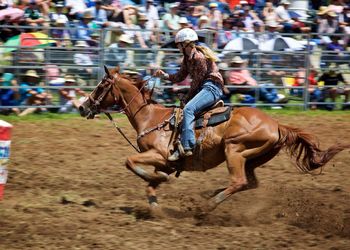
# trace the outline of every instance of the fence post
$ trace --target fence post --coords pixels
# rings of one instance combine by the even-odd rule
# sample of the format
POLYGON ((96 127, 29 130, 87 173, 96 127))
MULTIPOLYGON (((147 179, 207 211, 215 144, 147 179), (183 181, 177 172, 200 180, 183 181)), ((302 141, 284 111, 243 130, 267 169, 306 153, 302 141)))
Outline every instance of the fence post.
POLYGON ((310 52, 311 54, 310 47, 310 41, 311 37, 309 33, 307 36, 307 50, 305 54, 305 71, 306 69, 305 78, 305 82, 303 94, 304 94, 304 110, 307 110, 309 107, 309 94, 308 90, 309 88, 309 84, 310 66, 311 66, 310 61, 310 52))

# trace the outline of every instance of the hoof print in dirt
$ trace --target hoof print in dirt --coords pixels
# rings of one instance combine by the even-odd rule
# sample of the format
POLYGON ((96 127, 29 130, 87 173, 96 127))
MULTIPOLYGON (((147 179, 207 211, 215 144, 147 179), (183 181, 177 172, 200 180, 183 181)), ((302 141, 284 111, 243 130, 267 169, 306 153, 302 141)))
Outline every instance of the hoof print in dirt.
POLYGON ((132 215, 134 216, 136 220, 147 220, 154 219, 154 215, 153 215, 151 210, 148 208, 142 208, 124 207, 120 207, 119 209, 127 214, 132 215))
POLYGON ((97 206, 95 202, 93 200, 89 199, 84 201, 83 201, 82 205, 86 207, 88 207, 97 206))
POLYGON ((71 204, 75 204, 75 203, 71 197, 66 196, 62 196, 61 199, 60 203, 64 205, 71 204))

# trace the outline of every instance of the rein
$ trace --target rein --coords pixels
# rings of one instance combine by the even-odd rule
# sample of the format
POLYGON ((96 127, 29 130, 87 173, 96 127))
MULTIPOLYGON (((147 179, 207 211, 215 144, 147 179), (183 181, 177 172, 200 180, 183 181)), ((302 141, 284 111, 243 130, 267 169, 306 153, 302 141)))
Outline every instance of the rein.
POLYGON ((139 154, 141 152, 139 148, 138 148, 134 145, 133 144, 127 137, 123 132, 121 129, 116 123, 110 114, 111 113, 105 112, 104 112, 105 114, 113 124, 117 130, 124 138, 139 154))

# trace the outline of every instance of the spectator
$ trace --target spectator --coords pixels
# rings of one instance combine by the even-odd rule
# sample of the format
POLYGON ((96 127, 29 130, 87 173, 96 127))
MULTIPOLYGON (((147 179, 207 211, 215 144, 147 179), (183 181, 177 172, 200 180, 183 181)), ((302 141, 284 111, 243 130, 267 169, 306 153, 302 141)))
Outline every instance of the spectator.
POLYGON ((166 13, 162 18, 163 22, 164 20, 164 24, 163 28, 166 29, 173 31, 178 31, 176 30, 180 29, 179 21, 180 17, 177 13, 178 9, 178 3, 174 3, 169 6, 170 12, 171 13, 166 13))
MULTIPOLYGON (((346 82, 342 74, 341 73, 336 71, 336 66, 337 65, 334 64, 330 65, 329 70, 325 72, 320 76, 319 81, 323 81, 325 86, 323 90, 323 94, 325 98, 330 97, 332 102, 334 103, 336 102, 336 98, 340 95, 344 95, 345 97, 344 103, 342 108, 345 109, 349 109, 350 107, 349 97, 350 93, 349 83, 346 82), (344 87, 338 86, 340 82, 344 83, 344 87)), ((329 110, 333 110, 334 108, 334 104, 330 104, 325 107, 329 110)))
POLYGON ((222 19, 223 21, 223 17, 222 14, 219 10, 218 8, 218 4, 214 2, 213 2, 209 4, 209 12, 207 15, 209 19, 209 28, 215 30, 221 30, 223 26, 222 19))
POLYGON ((56 20, 55 24, 51 25, 54 27, 57 27, 57 29, 54 28, 50 30, 51 37, 55 39, 57 48, 58 47, 66 47, 70 45, 71 45, 71 37, 69 32, 67 29, 63 29, 66 25, 67 24, 65 19, 60 18, 56 20))
POLYGON ((69 20, 67 16, 63 12, 64 7, 64 3, 62 2, 56 2, 58 3, 54 4, 54 12, 49 13, 49 17, 51 24, 53 24, 60 20, 62 20, 62 23, 67 24, 68 24, 69 20))
POLYGON ((66 7, 68 10, 68 14, 71 20, 72 19, 80 19, 87 8, 87 6, 84 0, 66 0, 66 7))
POLYGON ((135 67, 134 60, 134 51, 132 50, 131 49, 134 43, 134 41, 126 34, 122 34, 119 39, 119 41, 120 42, 111 44, 106 50, 106 63, 109 65, 114 67, 114 66, 118 65, 122 67, 123 68, 131 67, 135 67))
POLYGON ((227 78, 225 83, 229 86, 235 86, 235 88, 229 88, 229 94, 226 90, 226 99, 230 99, 230 95, 239 93, 240 94, 244 94, 246 99, 249 94, 252 98, 258 93, 262 100, 268 103, 274 103, 278 104, 280 103, 284 103, 288 101, 283 95, 278 94, 277 90, 273 86, 272 84, 268 84, 262 85, 258 88, 257 82, 251 75, 249 71, 245 67, 245 63, 247 62, 238 56, 236 56, 231 60, 230 65, 233 69, 229 70, 226 76, 227 78))
POLYGON ((140 8, 140 10, 144 13, 146 13, 148 21, 147 24, 148 27, 152 29, 158 27, 159 17, 158 10, 156 6, 154 6, 154 1, 152 0, 147 0, 146 2, 146 6, 140 8))
POLYGON ((286 32, 291 32, 292 30, 294 21, 292 19, 288 11, 289 5, 290 7, 290 2, 287 0, 283 0, 279 3, 281 4, 276 8, 276 13, 278 17, 277 20, 279 23, 283 25, 285 33, 286 32))
POLYGON ((81 19, 80 23, 78 26, 77 33, 77 37, 75 37, 79 40, 89 40, 91 39, 91 35, 93 32, 94 25, 93 20, 94 18, 90 11, 85 11, 81 19))
POLYGON ((159 67, 158 65, 152 64, 151 64, 147 70, 146 73, 148 75, 144 76, 143 80, 147 81, 147 83, 146 88, 151 91, 152 91, 152 99, 159 103, 164 103, 165 99, 164 98, 164 93, 163 88, 161 88, 162 82, 161 84, 161 79, 158 77, 153 77, 154 74, 159 67))
POLYGON ((249 32, 253 32, 253 26, 254 22, 261 22, 261 21, 254 11, 251 10, 249 6, 245 6, 243 10, 244 10, 243 14, 242 15, 242 22, 243 22, 245 27, 245 31, 249 32))
POLYGON ((195 11, 195 6, 191 5, 192 6, 188 7, 186 14, 186 18, 187 18, 192 27, 196 29, 197 28, 197 24, 200 16, 198 12, 195 11))
POLYGON ((94 28, 99 28, 104 27, 104 26, 107 21, 107 12, 102 7, 102 0, 95 0, 95 6, 90 7, 88 10, 92 15, 94 18, 93 22, 95 23, 94 28))
MULTIPOLYGON (((308 85, 308 91, 310 99, 310 102, 322 102, 324 99, 322 93, 322 92, 318 87, 318 83, 316 79, 317 75, 317 71, 316 70, 312 68, 307 79, 308 85)), ((298 87, 305 86, 306 84, 306 69, 303 67, 299 67, 298 72, 295 73, 295 77, 294 84, 291 86, 298 87)), ((292 88, 291 90, 291 94, 297 96, 302 97, 304 93, 304 89, 302 88, 292 88)), ((317 108, 317 104, 311 104, 311 109, 315 109, 317 108)))
POLYGON ((235 38, 235 33, 233 30, 233 20, 230 18, 228 18, 223 20, 223 30, 216 32, 216 39, 215 39, 217 46, 218 49, 223 49, 227 43, 235 38))
POLYGON ((36 1, 30 1, 29 5, 25 8, 24 13, 25 22, 29 25, 32 26, 41 26, 44 24, 45 20, 43 14, 40 12, 39 7, 36 3, 36 1))
MULTIPOLYGON (((78 110, 79 106, 81 105, 88 95, 84 91, 79 88, 61 88, 59 91, 60 100, 60 104, 61 106, 59 110, 59 113, 66 113, 70 112, 74 109, 78 110), (77 97, 80 96, 80 98, 77 97)), ((65 78, 64 86, 69 87, 76 85, 76 81, 73 75, 66 75, 65 78)))
POLYGON ((326 65, 329 65, 332 61, 336 63, 337 64, 344 63, 348 63, 346 62, 350 59, 344 54, 345 50, 345 47, 338 41, 340 41, 340 37, 338 36, 331 36, 331 43, 330 43, 326 46, 326 50, 328 51, 324 52, 330 54, 325 58, 324 58, 326 61, 326 65))
MULTIPOLYGON (((332 34, 336 32, 338 28, 338 22, 336 18, 337 17, 336 13, 332 11, 325 10, 317 14, 321 15, 321 19, 319 19, 319 21, 317 33, 330 33, 332 34)), ((331 42, 330 38, 327 36, 322 36, 321 38, 323 42, 327 44, 327 43, 331 42)))
MULTIPOLYGON (((19 103, 22 105, 32 106, 41 105, 46 105, 51 103, 52 97, 51 95, 45 92, 43 88, 39 87, 40 82, 40 78, 35 70, 28 70, 24 76, 24 81, 20 83, 20 87, 19 94, 20 92, 19 103)), ((32 107, 34 108, 25 108, 18 116, 24 116, 34 112, 41 111, 46 111, 46 108, 32 107)))
MULTIPOLYGON (((11 73, 4 73, 0 72, 0 86, 8 87, 13 86, 13 88, 8 88, 4 89, 0 88, 0 106, 14 106, 18 105, 19 93, 17 87, 16 89, 17 83, 17 82, 14 78, 13 74, 11 73)), ((0 109, 1 114, 5 114, 5 115, 9 114, 13 112, 18 115, 20 112, 18 108, 13 107, 13 108, 0 109)))
POLYGON ((75 45, 76 48, 77 46, 76 52, 73 57, 74 57, 74 63, 78 66, 80 67, 77 73, 87 76, 88 78, 95 77, 97 73, 95 69, 93 68, 94 64, 91 56, 91 52, 88 50, 89 46, 86 41, 78 41, 75 45))
POLYGON ((265 23, 272 22, 277 22, 278 20, 278 16, 272 2, 271 1, 267 1, 263 10, 262 16, 263 16, 265 23))
MULTIPOLYGON (((141 14, 139 13, 137 18, 137 22, 136 24, 130 23, 123 26, 125 30, 124 29, 124 33, 128 35, 134 42, 133 44, 135 47, 139 47, 147 49, 148 48, 147 44, 145 40, 150 41, 151 39, 151 32, 144 29, 150 28, 151 27, 146 27, 146 23, 148 20, 146 15, 145 14, 141 14)), ((153 39, 155 39, 154 36, 153 39)))
POLYGON ((11 23, 18 20, 22 18, 24 14, 24 11, 21 9, 16 7, 14 4, 12 0, 1 0, 0 5, 0 23, 7 17, 9 22, 11 22, 11 23))
POLYGON ((198 30, 207 29, 209 28, 209 19, 206 15, 202 15, 199 19, 198 21, 197 28, 198 30))
POLYGON ((180 27, 180 29, 187 28, 192 28, 186 17, 180 17, 179 21, 180 27))

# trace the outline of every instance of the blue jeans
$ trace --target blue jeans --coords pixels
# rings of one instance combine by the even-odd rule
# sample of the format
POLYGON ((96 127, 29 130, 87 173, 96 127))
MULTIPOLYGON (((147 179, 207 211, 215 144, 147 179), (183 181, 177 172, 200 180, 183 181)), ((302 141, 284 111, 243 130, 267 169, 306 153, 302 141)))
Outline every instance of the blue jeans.
POLYGON ((201 89, 185 106, 183 110, 183 121, 181 135, 181 143, 184 149, 187 150, 193 149, 196 143, 194 132, 194 122, 195 116, 206 108, 212 105, 221 99, 223 93, 221 88, 210 81, 204 83, 201 89))

